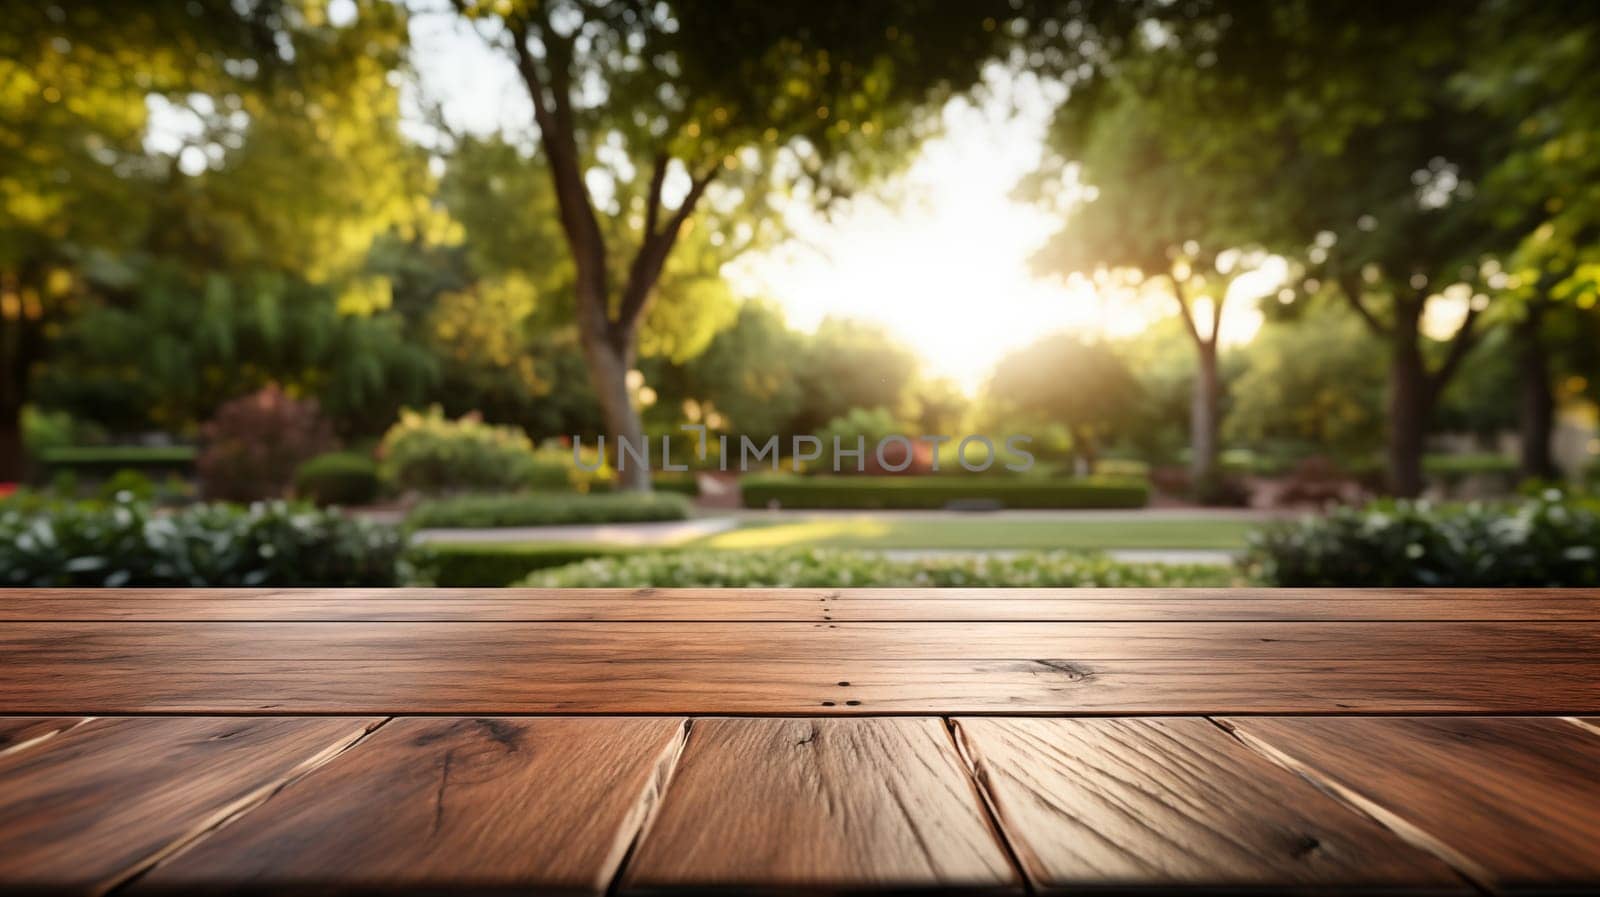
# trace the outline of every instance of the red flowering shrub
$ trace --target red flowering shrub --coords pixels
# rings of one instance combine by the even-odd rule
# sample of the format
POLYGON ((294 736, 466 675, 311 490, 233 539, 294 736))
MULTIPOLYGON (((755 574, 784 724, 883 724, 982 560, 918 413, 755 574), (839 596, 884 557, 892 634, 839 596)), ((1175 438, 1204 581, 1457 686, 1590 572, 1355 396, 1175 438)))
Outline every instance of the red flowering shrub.
POLYGON ((296 400, 274 385, 270 385, 257 392, 225 403, 203 428, 204 448, 195 463, 203 492, 207 498, 238 501, 250 501, 283 496, 290 490, 296 468, 306 460, 335 447, 333 432, 314 399, 296 400))

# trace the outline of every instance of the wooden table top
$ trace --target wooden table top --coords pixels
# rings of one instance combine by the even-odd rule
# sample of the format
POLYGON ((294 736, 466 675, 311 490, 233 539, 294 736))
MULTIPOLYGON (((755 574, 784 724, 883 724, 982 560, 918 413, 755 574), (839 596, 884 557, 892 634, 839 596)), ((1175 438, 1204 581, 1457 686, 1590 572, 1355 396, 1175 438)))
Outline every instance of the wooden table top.
POLYGON ((1600 893, 1600 592, 1569 590, 402 590, 0 590, 0 893, 574 893, 896 891, 1127 893, 1600 893))

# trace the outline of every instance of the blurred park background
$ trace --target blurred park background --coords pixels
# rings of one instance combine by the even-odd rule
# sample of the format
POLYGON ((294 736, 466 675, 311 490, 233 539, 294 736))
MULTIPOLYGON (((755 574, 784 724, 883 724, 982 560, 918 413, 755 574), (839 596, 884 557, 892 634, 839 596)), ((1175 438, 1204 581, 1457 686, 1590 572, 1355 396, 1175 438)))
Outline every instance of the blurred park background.
POLYGON ((1600 19, 1593 5, 1485 0, 1449 4, 1240 0, 1009 0, 773 3, 696 0, 175 0, 147 3, 7 3, 0 36, 0 585, 1221 585, 1600 585, 1600 307, 1600 19), (954 456, 962 435, 1031 435, 1032 469, 967 471, 954 456), (595 444, 670 439, 675 470, 615 469, 595 444), (795 463, 793 436, 869 446, 861 471, 795 463), (783 445, 780 468, 741 472, 717 451, 717 435, 783 445), (956 437, 883 463, 870 448, 888 434, 956 437), (707 453, 685 424, 710 431, 707 453))

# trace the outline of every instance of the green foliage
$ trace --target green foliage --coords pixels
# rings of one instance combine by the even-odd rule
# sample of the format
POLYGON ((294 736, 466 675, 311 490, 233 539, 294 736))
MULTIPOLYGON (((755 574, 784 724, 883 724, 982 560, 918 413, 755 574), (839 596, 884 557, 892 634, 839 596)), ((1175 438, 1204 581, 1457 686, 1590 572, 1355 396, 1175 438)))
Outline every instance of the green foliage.
POLYGON ((111 503, 11 502, 0 504, 0 583, 9 586, 251 586, 397 586, 404 541, 397 529, 276 502, 242 507, 220 504, 198 505, 159 515, 143 503, 119 500, 111 503))
POLYGON ((519 428, 486 424, 476 413, 453 420, 447 419, 437 405, 424 412, 403 411, 399 420, 385 433, 378 451, 384 478, 404 489, 433 493, 475 489, 520 489, 534 481, 537 463, 532 442, 519 428))
MULTIPOLYGON (((847 473, 859 470, 871 471, 878 467, 876 453, 880 441, 889 436, 898 434, 910 438, 911 427, 899 419, 887 408, 854 408, 845 415, 832 420, 815 435, 822 440, 823 458, 833 458, 835 445, 842 451, 864 450, 860 459, 840 459, 839 464, 841 471, 847 473)), ((885 460, 895 467, 913 460, 906 457, 904 444, 891 444, 884 447, 885 460)))
POLYGON ((1139 385, 1125 364, 1107 344, 1087 342, 1062 332, 1045 337, 1000 359, 986 389, 994 415, 1008 419, 1060 423, 1072 434, 1073 450, 1092 468, 1102 445, 1128 423, 1139 401, 1139 385))
POLYGON ((436 375, 434 359, 408 336, 399 316, 392 314, 352 315, 338 310, 336 289, 277 272, 216 272, 200 274, 173 264, 143 265, 131 271, 138 281, 127 301, 88 308, 64 329, 51 361, 42 367, 35 390, 41 402, 124 432, 160 427, 179 430, 212 415, 223 402, 274 382, 314 398, 348 430, 370 430, 389 421, 403 402, 419 400, 436 375))
POLYGON ((682 520, 690 515, 690 504, 683 495, 627 492, 593 494, 529 493, 463 495, 420 502, 407 517, 407 525, 413 528, 472 528, 549 526, 682 520))
POLYGON ((47 411, 31 405, 22 408, 21 419, 22 443, 28 452, 36 458, 42 453, 50 450, 72 446, 86 435, 83 431, 89 428, 74 420, 71 415, 63 411, 47 411))
MULTIPOLYGON (((0 278, 20 289, 24 315, 0 315, 6 345, 21 345, 23 356, 4 366, 2 395, 25 397, 34 371, 44 372, 43 402, 126 430, 189 426, 231 397, 275 379, 316 388, 331 404, 360 387, 347 411, 400 386, 393 378, 373 383, 394 330, 332 326, 333 313, 372 314, 387 300, 387 285, 359 271, 376 234, 411 227, 427 161, 399 133, 399 63, 407 28, 400 5, 362 0, 349 20, 330 23, 321 4, 198 2, 125 9, 104 3, 21 8, 0 27, 0 210, 0 278), (223 292, 249 294, 249 304, 289 318, 308 308, 328 313, 312 340, 276 342, 260 352, 235 325, 245 312, 220 323, 216 307, 223 292), (309 367, 283 361, 302 352, 316 356, 309 367), (367 340, 340 339, 357 329, 367 340)), ((9 426, 15 409, 10 398, 0 410, 0 425, 9 426)))
POLYGON ((1561 500, 1559 493, 1550 494, 1516 504, 1472 504, 1445 508, 1410 502, 1379 503, 1363 508, 1339 508, 1322 517, 1272 525, 1252 535, 1247 561, 1256 576, 1275 586, 1382 587, 1592 587, 1600 584, 1600 516, 1593 504, 1561 500))
POLYGON ((1008 508, 1139 508, 1148 502, 1148 486, 1141 480, 1104 478, 1050 479, 1028 477, 828 476, 802 477, 797 476, 744 476, 740 482, 743 505, 752 509, 775 505, 790 509, 938 509, 954 503, 989 502, 1008 508))
POLYGON ((532 587, 587 588, 692 587, 744 588, 765 587, 836 588, 845 587, 1188 587, 1232 585, 1234 576, 1224 567, 1197 565, 1133 565, 1114 562, 1100 554, 1067 552, 1026 552, 1011 556, 943 557, 898 561, 876 553, 844 550, 791 549, 770 551, 708 551, 654 552, 591 560, 531 575, 518 584, 532 587))
POLYGON ((413 548, 408 557, 414 571, 412 583, 447 588, 499 588, 513 585, 533 572, 627 552, 629 549, 597 544, 549 543, 426 543, 413 548))
POLYGON ((283 497, 289 491, 299 464, 333 447, 332 429, 315 400, 297 400, 273 384, 253 394, 225 403, 203 429, 205 446, 195 463, 204 494, 207 498, 241 501, 283 497))
POLYGON ((350 506, 371 504, 380 494, 380 482, 377 463, 368 455, 352 452, 331 452, 314 457, 300 465, 295 472, 294 483, 295 496, 315 502, 318 506, 339 505, 350 506))
POLYGON ((91 477, 108 476, 122 470, 138 470, 154 472, 167 471, 183 474, 189 473, 195 465, 198 451, 194 446, 70 446, 46 450, 40 453, 38 461, 49 472, 72 471, 91 477))
POLYGON ((858 408, 885 408, 896 414, 905 411, 910 386, 915 382, 918 362, 914 353, 881 327, 860 322, 830 318, 824 320, 809 340, 797 373, 803 399, 797 416, 791 423, 794 432, 814 433, 829 422, 858 408))
POLYGON ((698 477, 695 473, 656 472, 652 478, 652 486, 655 491, 681 495, 692 499, 700 495, 700 489, 698 477))
POLYGON ((1345 459, 1372 454, 1382 442, 1385 360, 1382 346, 1370 338, 1355 315, 1335 304, 1320 302, 1295 319, 1267 321, 1250 344, 1235 351, 1244 368, 1231 387, 1232 403, 1223 425, 1224 438, 1235 444, 1257 446, 1286 442, 1303 444, 1345 459))
POLYGON ((806 341, 802 335, 790 329, 776 305, 758 301, 748 301, 741 305, 733 325, 714 336, 705 352, 687 364, 686 378, 691 392, 709 403, 721 417, 729 431, 759 440, 788 431, 805 401, 805 386, 799 378, 805 366, 806 341))
POLYGON ((1455 453, 1451 454, 1429 454, 1424 457, 1423 468, 1428 477, 1453 488, 1471 479, 1487 480, 1502 489, 1509 491, 1515 484, 1519 474, 1519 464, 1517 459, 1495 453, 1455 453))

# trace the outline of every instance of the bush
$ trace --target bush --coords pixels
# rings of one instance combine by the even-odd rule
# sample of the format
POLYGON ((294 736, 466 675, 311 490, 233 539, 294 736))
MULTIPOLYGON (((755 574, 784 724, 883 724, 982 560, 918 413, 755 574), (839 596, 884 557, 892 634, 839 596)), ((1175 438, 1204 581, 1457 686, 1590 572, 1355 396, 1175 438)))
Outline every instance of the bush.
POLYGON ((148 475, 159 473, 186 475, 193 472, 198 451, 192 446, 170 446, 156 447, 134 446, 52 447, 42 451, 38 455, 39 466, 48 474, 47 478, 65 473, 98 479, 110 477, 123 470, 135 471, 148 475))
POLYGON ((337 505, 366 505, 376 500, 381 490, 377 465, 371 457, 353 452, 334 452, 317 456, 307 461, 298 468, 295 475, 295 492, 297 496, 311 501, 320 506, 337 505))
POLYGON ((196 461, 203 493, 207 498, 242 501, 281 497, 289 492, 296 468, 308 459, 333 447, 333 433, 314 399, 296 400, 274 385, 222 405, 213 419, 202 428, 206 446, 196 461))
POLYGON ((1458 497, 1479 497, 1486 492, 1496 497, 1514 490, 1518 480, 1520 466, 1516 459, 1493 453, 1467 453, 1463 454, 1429 454, 1424 457, 1423 466, 1427 477, 1458 497), (1458 491, 1475 483, 1477 495, 1460 495, 1458 491))
POLYGON ((1096 466, 1096 474, 1103 477, 1114 478, 1145 479, 1151 474, 1150 464, 1142 460, 1121 458, 1106 458, 1100 460, 1096 466))
POLYGON ((399 583, 404 540, 398 529, 277 502, 242 507, 222 504, 197 505, 169 514, 155 514, 147 504, 123 500, 106 503, 33 501, 0 504, 0 584, 11 586, 391 586, 399 583))
POLYGON ((629 549, 596 544, 530 543, 431 543, 415 547, 408 558, 415 573, 413 582, 442 587, 506 587, 533 572, 624 552, 629 549))
POLYGON ((1149 487, 1140 480, 1110 478, 1049 479, 1021 477, 880 477, 855 476, 835 477, 751 476, 741 479, 742 500, 745 507, 759 508, 771 505, 797 509, 938 509, 957 502, 990 502, 1009 508, 1136 508, 1146 505, 1149 487))
POLYGON ((698 496, 700 492, 698 477, 695 473, 669 472, 658 472, 653 474, 652 483, 654 489, 659 492, 676 494, 693 498, 698 496))
POLYGON ((518 585, 534 587, 969 587, 1165 587, 1230 585, 1234 577, 1227 568, 1207 565, 1119 564, 1100 554, 1067 552, 1026 552, 1004 558, 990 555, 934 557, 917 560, 892 560, 881 554, 848 550, 786 549, 770 551, 662 551, 591 560, 530 575, 518 585))
POLYGON ((1590 587, 1600 585, 1600 519, 1593 505, 1563 500, 1555 493, 1520 503, 1477 503, 1440 509, 1418 502, 1379 502, 1361 509, 1341 508, 1323 517, 1273 525, 1251 535, 1247 562, 1258 577, 1276 586, 1319 586, 1590 587))
POLYGON ((418 504, 408 517, 407 524, 417 528, 468 528, 513 527, 682 520, 689 516, 690 506, 685 496, 663 493, 637 493, 621 492, 608 494, 528 493, 497 495, 466 495, 427 501, 418 504))
POLYGON ((919 472, 931 466, 932 452, 928 444, 912 440, 909 449, 902 443, 890 443, 884 446, 884 460, 899 470, 888 469, 878 461, 877 452, 880 443, 889 436, 909 434, 914 428, 898 420, 891 411, 883 407, 867 408, 857 407, 828 422, 826 426, 815 434, 822 442, 822 458, 828 463, 819 470, 825 473, 837 462, 840 473, 862 473, 881 475, 902 472, 919 472), (864 450, 861 459, 836 458, 834 451, 836 440, 842 451, 853 451, 859 447, 864 450))
POLYGON ((453 421, 445 418, 437 405, 423 413, 403 410, 399 421, 386 432, 378 450, 384 477, 402 488, 427 493, 437 493, 476 489, 525 489, 535 480, 538 466, 531 441, 519 427, 488 425, 475 413, 453 421))

